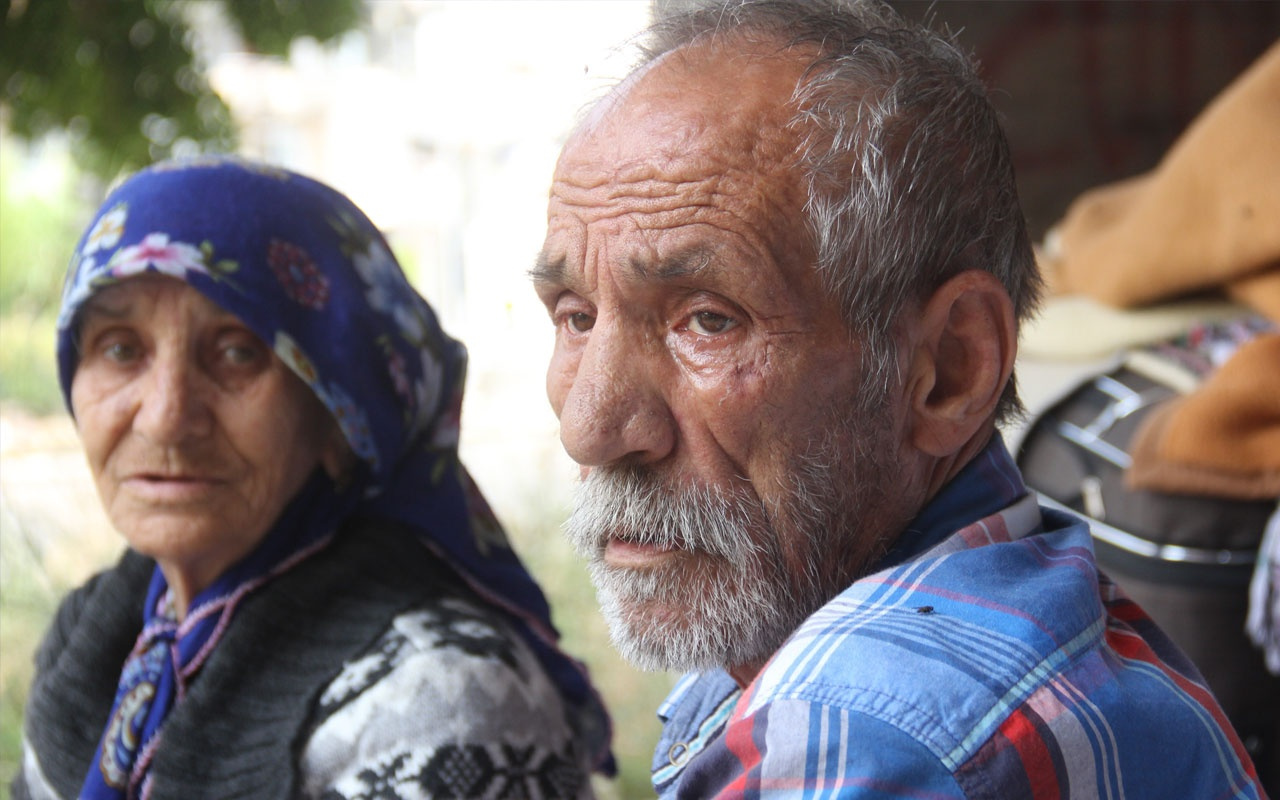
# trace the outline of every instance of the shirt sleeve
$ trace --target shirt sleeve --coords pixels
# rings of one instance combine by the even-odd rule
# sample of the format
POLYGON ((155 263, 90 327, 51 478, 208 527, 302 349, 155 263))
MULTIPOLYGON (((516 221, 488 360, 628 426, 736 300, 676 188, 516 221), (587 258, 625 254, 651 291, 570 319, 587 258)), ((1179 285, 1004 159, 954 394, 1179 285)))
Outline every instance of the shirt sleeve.
POLYGON ((905 798, 962 798, 966 796, 950 771, 925 746, 895 726, 854 711, 810 701, 788 699, 764 705, 749 716, 732 718, 719 738, 689 766, 679 783, 678 797, 756 797, 780 794, 797 798, 836 796, 864 800, 890 800, 905 798))
POLYGON ((591 796, 588 756, 571 729, 565 705, 531 650, 517 634, 482 608, 462 601, 444 601, 439 607, 402 614, 372 648, 348 664, 321 696, 317 711, 319 718, 304 746, 301 761, 301 781, 304 797, 337 800, 371 797, 404 798, 507 796, 577 798, 591 796))

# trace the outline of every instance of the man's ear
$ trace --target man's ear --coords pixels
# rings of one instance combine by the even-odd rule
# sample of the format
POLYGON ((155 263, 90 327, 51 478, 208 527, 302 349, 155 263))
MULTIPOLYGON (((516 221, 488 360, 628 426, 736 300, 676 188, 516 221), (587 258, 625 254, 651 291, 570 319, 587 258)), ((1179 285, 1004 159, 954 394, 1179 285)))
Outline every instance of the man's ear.
POLYGON ((938 458, 945 458, 961 451, 994 420, 996 406, 1012 373, 1016 352, 1016 326, 1012 301, 997 277, 983 270, 969 270, 950 278, 925 302, 918 317, 908 323, 907 341, 912 348, 908 361, 907 394, 911 442, 918 450, 938 458))

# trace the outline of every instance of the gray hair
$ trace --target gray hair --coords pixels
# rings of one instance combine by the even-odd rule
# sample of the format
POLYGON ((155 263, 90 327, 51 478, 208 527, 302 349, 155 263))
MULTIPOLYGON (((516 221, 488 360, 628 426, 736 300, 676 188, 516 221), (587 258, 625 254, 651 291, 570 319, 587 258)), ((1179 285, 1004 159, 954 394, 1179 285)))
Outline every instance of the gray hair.
MULTIPOLYGON (((864 397, 870 401, 897 378, 896 324, 901 314, 961 271, 980 268, 997 276, 1011 297, 1019 323, 1034 313, 1042 284, 1019 205, 1007 141, 973 62, 950 40, 921 26, 909 24, 882 3, 851 0, 731 0, 712 4, 671 0, 660 4, 642 50, 642 65, 689 43, 730 36, 785 46, 810 45, 818 52, 792 96, 798 110, 791 123, 805 136, 797 160, 808 182, 805 214, 817 257, 816 267, 854 334, 862 338, 868 356, 864 397)), ((1022 411, 1012 378, 997 405, 999 419, 1007 419, 1022 411)))

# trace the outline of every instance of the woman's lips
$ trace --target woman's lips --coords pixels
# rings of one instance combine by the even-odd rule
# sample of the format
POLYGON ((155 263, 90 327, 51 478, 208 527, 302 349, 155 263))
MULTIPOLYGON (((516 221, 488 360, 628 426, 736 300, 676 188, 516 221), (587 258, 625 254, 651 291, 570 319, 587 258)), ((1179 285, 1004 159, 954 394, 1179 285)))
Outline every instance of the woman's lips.
POLYGON ((176 476, 153 474, 136 474, 128 477, 124 482, 129 491, 140 498, 151 502, 162 503, 183 503, 204 499, 220 485, 220 481, 210 478, 184 475, 176 476))

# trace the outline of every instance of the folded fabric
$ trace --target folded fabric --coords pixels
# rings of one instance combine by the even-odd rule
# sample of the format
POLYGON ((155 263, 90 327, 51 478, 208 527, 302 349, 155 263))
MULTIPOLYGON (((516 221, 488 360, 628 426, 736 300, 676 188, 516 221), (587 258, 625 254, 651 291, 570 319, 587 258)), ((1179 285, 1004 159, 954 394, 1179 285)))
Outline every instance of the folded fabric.
MULTIPOLYGON (((1132 308, 1180 299, 1197 292, 1215 291, 1280 322, 1280 43, 1275 44, 1198 116, 1151 173, 1089 191, 1076 200, 1046 243, 1040 259, 1056 293, 1085 295, 1108 305, 1132 308)), ((1260 343, 1242 350, 1198 391, 1147 419, 1134 441, 1134 465, 1128 478, 1132 487, 1168 492, 1210 494, 1252 499, 1280 494, 1280 388, 1280 355, 1275 344, 1260 343)))
POLYGON ((1151 412, 1136 433, 1129 449, 1134 460, 1126 475, 1127 484, 1135 488, 1153 488, 1166 492, 1257 499, 1280 497, 1280 333, 1266 334, 1242 346, 1195 391, 1151 412))
POLYGON ((1276 44, 1205 109, 1151 173, 1088 191, 1073 203, 1056 231, 1053 252, 1042 260, 1056 291, 1087 294, 1108 304, 1124 307, 1138 306, 1207 289, 1225 289, 1230 296, 1280 321, 1280 43, 1276 44))
POLYGON ((1048 296, 1033 320, 1023 326, 1019 343, 1019 356, 1025 359, 1046 359, 1054 362, 1095 360, 1113 356, 1120 351, 1176 337, 1194 325, 1227 321, 1248 314, 1248 308, 1221 298, 1197 297, 1133 309, 1119 309, 1082 294, 1048 296))

